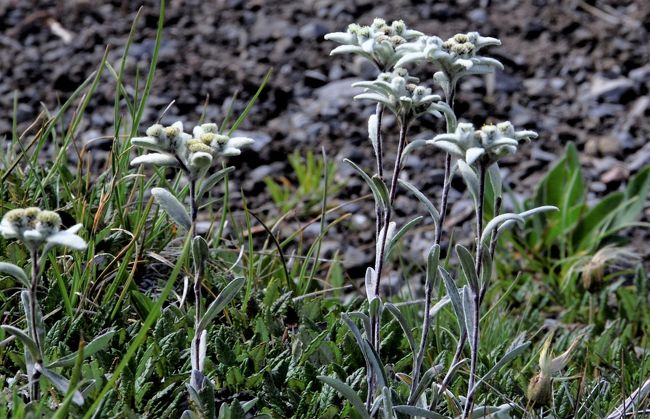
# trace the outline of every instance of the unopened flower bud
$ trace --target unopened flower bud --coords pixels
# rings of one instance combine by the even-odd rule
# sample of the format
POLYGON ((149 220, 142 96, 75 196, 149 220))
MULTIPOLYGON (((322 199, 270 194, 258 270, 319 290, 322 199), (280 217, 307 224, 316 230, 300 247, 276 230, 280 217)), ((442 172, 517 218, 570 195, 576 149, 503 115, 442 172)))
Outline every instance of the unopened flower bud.
POLYGON ((527 393, 527 398, 534 407, 543 407, 550 406, 553 394, 551 377, 546 377, 540 373, 534 376, 529 383, 527 393))
POLYGON ((174 138, 176 138, 180 133, 180 129, 177 127, 173 126, 169 126, 164 128, 164 131, 167 137, 171 139, 174 138))
POLYGON ((152 137, 159 137, 163 134, 163 130, 164 130, 163 126, 159 124, 155 124, 146 129, 146 135, 152 137))

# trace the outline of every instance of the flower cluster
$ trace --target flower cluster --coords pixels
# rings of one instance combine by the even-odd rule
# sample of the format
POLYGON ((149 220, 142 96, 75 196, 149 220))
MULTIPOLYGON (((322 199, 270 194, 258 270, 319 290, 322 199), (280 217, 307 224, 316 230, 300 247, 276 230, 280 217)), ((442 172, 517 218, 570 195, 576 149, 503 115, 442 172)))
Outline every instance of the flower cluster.
POLYGON ((423 35, 420 31, 408 29, 402 20, 393 21, 389 26, 384 19, 376 18, 370 26, 363 26, 356 24, 350 24, 346 32, 336 32, 325 35, 325 39, 344 44, 331 51, 331 55, 347 53, 352 53, 360 55, 375 63, 379 69, 385 71, 391 68, 400 58, 402 54, 398 50, 398 46, 411 42, 423 35))
POLYGON ((471 165, 477 162, 481 162, 487 166, 507 155, 514 154, 520 141, 528 141, 537 137, 535 132, 526 130, 516 131, 510 122, 506 121, 495 125, 484 125, 478 132, 471 123, 459 123, 455 132, 438 135, 426 142, 441 149, 471 165))
POLYGON ((215 158, 240 155, 242 147, 252 144, 255 140, 244 137, 231 137, 227 135, 219 134, 217 125, 213 123, 206 123, 195 127, 192 135, 183 132, 183 126, 181 122, 177 122, 167 128, 159 124, 153 125, 146 130, 146 137, 135 137, 131 139, 131 144, 154 152, 139 156, 131 161, 131 165, 150 165, 179 167, 193 179, 197 179, 205 173, 215 158))
POLYGON ((435 64, 442 70, 434 74, 434 79, 446 90, 462 76, 472 74, 483 74, 492 72, 496 69, 503 69, 503 65, 497 59, 477 55, 478 50, 485 47, 502 45, 498 39, 490 37, 484 37, 475 31, 464 34, 457 34, 445 41, 436 36, 423 36, 414 41, 400 45, 397 50, 400 57, 395 66, 399 67, 411 62, 427 61, 435 64))
POLYGON ((61 245, 77 250, 82 250, 86 248, 86 243, 81 237, 76 234, 82 227, 82 224, 77 224, 65 230, 60 231, 61 225, 61 218, 56 212, 52 211, 42 210, 36 207, 30 207, 26 208, 20 208, 11 210, 7 212, 0 223, 0 234, 7 239, 15 238, 20 240, 29 248, 33 250, 38 248, 44 243, 48 246, 61 245))
POLYGON ((431 105, 441 100, 440 96, 432 94, 432 89, 416 84, 419 82, 418 78, 409 75, 405 69, 399 68, 391 72, 381 73, 376 80, 360 82, 353 84, 354 87, 361 87, 365 89, 365 92, 356 96, 355 99, 363 99, 372 100, 383 104, 398 116, 415 117, 429 111, 439 116, 439 112, 431 107, 431 105))

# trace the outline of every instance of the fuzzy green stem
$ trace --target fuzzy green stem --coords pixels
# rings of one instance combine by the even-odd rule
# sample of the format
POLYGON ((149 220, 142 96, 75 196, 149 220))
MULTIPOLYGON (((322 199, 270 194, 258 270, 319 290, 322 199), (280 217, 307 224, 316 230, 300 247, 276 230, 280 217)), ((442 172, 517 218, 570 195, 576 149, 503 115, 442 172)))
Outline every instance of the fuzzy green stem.
MULTIPOLYGON (((481 290, 479 283, 479 288, 471 290, 473 294, 474 301, 473 312, 473 326, 470 365, 470 373, 468 383, 468 391, 463 416, 463 418, 468 418, 472 410, 474 402, 477 364, 478 360, 480 327, 480 320, 481 290)), ((476 232, 477 236, 476 259, 475 263, 476 275, 480 282, 482 267, 482 256, 483 246, 481 238, 483 227, 483 204, 485 191, 486 173, 486 167, 482 162, 479 166, 479 190, 476 214, 477 228, 476 232)))
MULTIPOLYGON (((40 270, 39 265, 39 257, 37 249, 31 249, 30 254, 32 263, 31 270, 31 285, 29 290, 30 300, 30 324, 29 326, 32 337, 36 345, 38 353, 37 355, 37 359, 33 359, 35 363, 42 363, 42 348, 38 331, 37 316, 37 290, 39 274, 40 270)), ((33 374, 30 378, 30 397, 32 401, 37 401, 40 397, 39 387, 38 385, 40 374, 37 370, 33 374)))
MULTIPOLYGON (((201 319, 201 294, 203 270, 203 265, 202 261, 199 263, 195 263, 194 291, 195 301, 195 332, 192 341, 192 345, 194 349, 194 360, 193 364, 200 369, 200 339, 202 331, 200 327, 199 327, 201 319)), ((198 209, 196 199, 196 179, 191 179, 189 187, 191 223, 190 235, 193 239, 196 235, 196 222, 198 213, 198 209)), ((201 383, 193 383, 198 386, 196 390, 200 390, 201 383)))

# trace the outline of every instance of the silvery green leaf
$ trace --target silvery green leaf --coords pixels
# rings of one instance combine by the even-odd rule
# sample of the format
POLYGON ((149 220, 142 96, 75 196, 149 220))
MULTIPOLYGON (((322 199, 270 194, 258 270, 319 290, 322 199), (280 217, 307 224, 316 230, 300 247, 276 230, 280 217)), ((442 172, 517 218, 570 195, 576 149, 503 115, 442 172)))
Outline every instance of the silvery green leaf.
POLYGON ((164 146, 160 144, 159 140, 153 137, 135 137, 131 139, 131 144, 138 147, 141 147, 148 150, 157 151, 166 151, 164 146))
POLYGON ((436 147, 456 157, 461 159, 465 158, 465 154, 463 150, 456 143, 449 141, 439 140, 441 141, 432 140, 428 140, 427 143, 436 147))
POLYGON ((516 222, 515 220, 509 220, 504 222, 497 228, 495 237, 498 238, 502 232, 510 228, 517 223, 516 222))
POLYGON ((399 405, 394 407, 394 409, 396 412, 405 414, 411 417, 422 417, 428 419, 446 419, 448 418, 437 413, 424 408, 406 405, 399 405))
POLYGON ((412 53, 407 53, 402 56, 395 64, 395 67, 401 67, 408 63, 422 61, 426 59, 426 57, 425 53, 421 52, 410 52, 412 53))
POLYGON ((379 149, 378 140, 379 135, 378 130, 378 119, 376 114, 372 114, 368 120, 368 133, 374 152, 377 157, 378 153, 378 147, 379 149))
POLYGON ((333 49, 330 53, 330 55, 333 55, 349 53, 358 53, 365 52, 361 46, 353 45, 342 45, 333 49))
POLYGON ((6 332, 14 336, 23 343, 30 353, 34 359, 40 359, 40 355, 36 344, 32 338, 28 336, 25 332, 15 327, 8 325, 0 325, 0 328, 6 332))
POLYGON ((383 404, 383 415, 385 419, 391 419, 395 418, 393 410, 392 399, 390 389, 385 386, 382 388, 383 404))
MULTIPOLYGON (((38 371, 49 380, 60 393, 64 394, 68 393, 69 387, 69 381, 60 375, 54 372, 47 368, 40 366, 40 364, 36 364, 36 370, 38 371)), ((77 390, 75 390, 73 396, 72 401, 79 406, 82 406, 84 403, 84 399, 82 394, 77 390)))
POLYGON ((51 235, 46 239, 47 244, 48 248, 54 245, 59 245, 64 246, 70 248, 74 250, 84 250, 87 248, 87 244, 85 240, 76 234, 71 233, 67 231, 61 231, 51 235))
POLYGON ((178 225, 190 231, 192 222, 185 208, 171 192, 163 188, 154 188, 150 191, 159 205, 170 217, 178 225))
POLYGON ((376 276, 375 271, 372 267, 368 267, 366 271, 365 278, 365 286, 368 302, 372 301, 377 295, 375 291, 377 280, 376 276))
POLYGON ((382 103, 388 106, 392 106, 395 104, 390 99, 384 96, 377 93, 362 93, 357 95, 352 99, 357 100, 369 100, 377 102, 382 103))
POLYGON ((438 314, 438 312, 448 304, 452 301, 451 300, 449 296, 446 296, 442 298, 430 309, 429 314, 430 317, 433 318, 438 314))
POLYGON ((395 318, 400 325, 406 337, 414 357, 416 354, 417 348, 415 339, 413 335, 410 327, 408 324, 408 322, 401 312, 398 307, 391 303, 386 303, 385 307, 395 318))
POLYGON ((440 251, 440 247, 438 244, 434 244, 430 249, 427 256, 426 277, 426 282, 430 284, 432 289, 437 289, 438 285, 438 271, 440 251))
POLYGON ((465 159, 467 164, 470 165, 472 164, 485 153, 485 150, 481 147, 471 147, 466 150, 465 155, 465 159))
POLYGON ((447 271, 443 267, 439 266, 438 269, 439 273, 443 280, 447 294, 450 299, 456 315, 460 330, 462 331, 465 330, 465 324, 464 313, 462 305, 462 299, 458 289, 455 284, 453 280, 447 271))
POLYGON ((469 416, 472 419, 478 419, 488 417, 493 417, 496 419, 508 418, 512 417, 506 413, 516 407, 512 404, 505 404, 500 406, 481 406, 474 408, 469 416))
POLYGON ((416 389, 413 394, 409 397, 408 402, 409 406, 415 404, 426 389, 430 387, 430 385, 435 377, 444 371, 444 365, 439 364, 430 368, 423 374, 421 379, 416 389))
POLYGON ((324 36, 324 39, 328 40, 342 44, 348 44, 356 41, 356 35, 348 32, 332 32, 334 33, 329 33, 324 36))
POLYGON ((210 304, 205 313, 198 326, 199 331, 207 328, 208 324, 228 305, 239 292, 245 283, 245 280, 242 276, 234 279, 228 284, 224 288, 214 301, 210 304))
MULTIPOLYGON (((105 349, 108 345, 113 337, 116 333, 116 330, 112 329, 98 336, 85 346, 82 353, 84 359, 97 353, 105 349)), ((68 367, 73 366, 78 356, 78 351, 76 351, 59 359, 49 364, 46 368, 68 367)))
POLYGON ((358 414, 364 419, 371 419, 365 406, 361 399, 355 391, 349 386, 336 378, 327 376, 322 376, 317 376, 318 379, 334 388, 336 390, 352 404, 358 414))
POLYGON ((17 280, 26 288, 30 288, 31 284, 28 277, 25 273, 23 269, 13 264, 4 262, 0 262, 0 272, 11 276, 17 280))
POLYGON ((494 192, 494 196, 497 197, 501 196, 502 192, 502 178, 499 169, 498 164, 495 162, 488 167, 487 172, 490 183, 494 192))
POLYGON ((173 167, 178 166, 178 160, 174 157, 168 154, 162 153, 149 153, 137 157, 133 159, 130 163, 131 166, 146 165, 160 166, 173 167))
POLYGON ((376 351, 371 344, 367 339, 363 339, 363 343, 366 349, 366 352, 368 356, 368 360, 371 366, 377 381, 378 388, 386 386, 387 380, 386 372, 384 366, 379 357, 376 351))
POLYGON ((388 207, 383 206, 387 200, 382 195, 382 193, 377 186, 379 184, 374 181, 357 165, 349 159, 345 159, 344 161, 352 166, 352 167, 364 180, 371 190, 375 199, 376 204, 381 206, 385 209, 388 207))
POLYGON ((36 324, 36 336, 38 336, 38 339, 42 344, 45 340, 45 329, 44 325, 41 311, 39 306, 38 301, 34 302, 35 306, 35 321, 32 320, 32 315, 31 304, 32 304, 30 292, 24 289, 21 293, 21 301, 27 322, 28 328, 28 333, 30 337, 33 337, 35 333, 32 329, 32 324, 36 324))
MULTIPOLYGON (((341 318, 346 324, 350 330, 357 344, 360 349, 365 360, 369 363, 369 357, 367 353, 366 347, 363 342, 364 340, 359 329, 351 318, 352 314, 356 317, 360 317, 355 315, 355 313, 342 313, 341 318)), ((371 325, 369 320, 366 315, 364 321, 364 326, 366 330, 366 335, 370 336, 371 325)), ((366 314, 362 313, 358 313, 361 314, 366 314)))
POLYGON ((552 211, 559 211, 558 207, 552 206, 541 206, 520 213, 519 216, 520 216, 525 219, 529 217, 540 213, 552 211))
POLYGON ((381 300, 379 297, 375 297, 374 299, 370 301, 369 308, 368 310, 370 318, 374 316, 380 319, 383 311, 383 305, 381 300))
POLYGON ((474 388, 478 388, 478 386, 488 379, 497 372, 499 371, 507 364, 517 357, 527 349, 532 343, 528 341, 519 344, 513 348, 510 348, 508 352, 484 375, 481 379, 477 381, 474 388))
MULTIPOLYGON (((350 318, 357 319, 361 320, 364 328, 364 332, 365 332, 367 337, 371 335, 371 329, 370 320, 367 314, 357 311, 353 311, 355 312, 350 312, 345 315, 349 317, 350 318)), ((356 328, 356 324, 354 327, 356 328)))
MULTIPOLYGON (((383 179, 382 179, 377 175, 373 175, 371 179, 375 187, 379 194, 383 208, 390 208, 389 192, 387 187, 383 179)), ((389 232, 390 234, 390 227, 389 232)), ((393 228, 394 230, 394 225, 393 228)))
POLYGON ((478 349, 474 347, 476 330, 474 322, 474 312, 479 309, 475 306, 474 298, 475 294, 469 288, 465 288, 462 301, 464 314, 465 324, 468 335, 470 347, 475 351, 478 349))
POLYGON ((200 337, 199 344, 199 352, 198 357, 199 363, 198 367, 200 371, 204 370, 205 361, 207 350, 207 330, 203 330, 200 337))
POLYGON ((499 225, 504 222, 510 220, 518 222, 524 224, 524 217, 518 214, 510 213, 506 213, 497 216, 488 222, 483 231, 481 237, 481 241, 485 242, 485 241, 490 239, 492 231, 498 228, 499 225))
POLYGON ((404 157, 408 155, 414 151, 416 149, 428 144, 428 140, 421 139, 417 139, 417 140, 412 141, 404 148, 402 156, 404 157))
MULTIPOLYGON (((389 259, 392 253, 399 243, 399 242, 403 236, 420 222, 424 218, 423 216, 419 216, 405 224, 398 232, 391 236, 389 232, 387 249, 386 254, 386 259, 389 259)), ((393 222, 390 223, 394 225, 393 222)))
POLYGON ((200 236, 195 236, 192 241, 192 252, 195 270, 198 271, 202 270, 208 260, 209 254, 208 244, 204 238, 200 236))
POLYGON ((468 283, 473 292, 478 292, 479 288, 479 282, 476 271, 476 266, 473 258, 469 251, 463 246, 459 244, 455 247, 461 266, 461 268, 468 283))
POLYGON ((479 192, 480 186, 478 177, 474 170, 463 160, 459 160, 457 161, 459 171, 464 180, 473 199, 475 206, 478 206, 479 192))
POLYGON ((430 200, 420 191, 413 185, 406 181, 398 179, 399 184, 407 189, 414 194, 417 199, 423 204, 429 213, 435 224, 439 224, 440 215, 438 211, 430 200))
POLYGON ((370 38, 361 43, 361 47, 363 51, 369 54, 371 54, 374 52, 374 48, 376 43, 374 38, 370 38))
POLYGON ((201 198, 207 193, 211 190, 223 179, 227 176, 227 174, 233 171, 235 167, 231 166, 220 170, 216 172, 211 175, 206 179, 202 181, 197 193, 197 199, 201 198))

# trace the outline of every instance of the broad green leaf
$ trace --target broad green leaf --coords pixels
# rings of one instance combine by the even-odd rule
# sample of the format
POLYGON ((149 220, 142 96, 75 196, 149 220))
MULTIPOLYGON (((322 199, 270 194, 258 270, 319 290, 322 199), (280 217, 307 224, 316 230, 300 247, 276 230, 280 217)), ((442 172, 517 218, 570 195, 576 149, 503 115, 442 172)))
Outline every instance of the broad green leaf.
POLYGON ((625 210, 618 214, 617 214, 613 223, 614 227, 628 224, 636 220, 639 216, 647 202, 650 188, 650 166, 647 166, 631 178, 624 192, 626 202, 630 202, 632 204, 626 206, 625 210))
POLYGON ((602 228, 606 228, 616 214, 622 207, 625 197, 623 192, 616 192, 606 196, 586 213, 574 230, 573 239, 579 249, 584 249, 588 246, 598 246, 595 239, 602 228))
POLYGON ((413 185, 406 181, 399 179, 398 182, 404 187, 414 194, 417 199, 423 204, 429 213, 433 220, 436 225, 439 223, 440 215, 438 211, 430 200, 420 191, 413 185))
POLYGON ((23 269, 13 264, 4 262, 0 262, 0 272, 11 276, 17 280, 26 288, 30 288, 31 285, 28 277, 25 273, 23 269))
POLYGON ((150 191, 159 205, 170 217, 178 225, 189 231, 191 228, 191 219, 185 208, 173 194, 164 188, 154 188, 150 191))
POLYGON ((233 280, 227 285, 224 288, 214 301, 210 304, 205 313, 198 326, 198 330, 202 330, 206 329, 208 325, 227 305, 239 292, 245 283, 245 278, 239 277, 233 280))
POLYGON ((349 386, 338 379, 333 377, 325 376, 320 375, 316 377, 321 381, 331 386, 350 402, 360 416, 364 419, 371 419, 365 406, 361 399, 355 391, 349 386))
MULTIPOLYGON (((112 329, 98 336, 85 346, 83 350, 83 358, 86 358, 105 349, 108 345, 115 334, 116 334, 116 330, 112 329)), ((76 351, 59 359, 49 364, 47 368, 68 367, 73 365, 78 357, 78 351, 76 351)))

